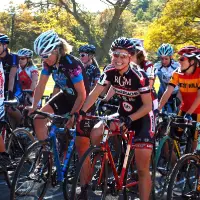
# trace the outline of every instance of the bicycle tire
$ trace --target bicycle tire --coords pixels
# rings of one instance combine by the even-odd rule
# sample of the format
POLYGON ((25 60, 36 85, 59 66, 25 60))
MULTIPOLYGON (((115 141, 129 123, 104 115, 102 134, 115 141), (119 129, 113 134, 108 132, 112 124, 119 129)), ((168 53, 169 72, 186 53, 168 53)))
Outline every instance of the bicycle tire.
MULTIPOLYGON (((103 160, 96 160, 96 158, 102 158, 105 152, 102 151, 100 147, 94 147, 92 146, 85 152, 78 165, 79 165, 76 172, 76 175, 73 182, 71 196, 70 200, 76 200, 77 198, 77 188, 80 188, 79 179, 80 181, 80 176, 83 164, 87 161, 89 161, 85 159, 91 158, 92 161, 91 166, 94 167, 96 167, 93 165, 98 164, 98 165, 99 169, 98 167, 94 175, 98 174, 99 172, 102 173, 101 176, 101 178, 105 181, 99 185, 94 185, 96 181, 96 178, 92 179, 93 175, 92 177, 91 174, 88 173, 89 169, 87 172, 87 177, 91 177, 92 178, 88 178, 91 182, 93 181, 92 185, 91 183, 90 185, 88 181, 88 184, 91 190, 89 191, 92 193, 92 191, 96 191, 96 189, 100 189, 99 191, 103 190, 102 191, 102 193, 100 199, 103 200, 106 198, 107 192, 108 168, 108 164, 106 159, 104 165, 105 166, 99 165, 98 162, 103 160), (103 170, 103 171, 101 170, 102 168, 103 170), (97 161, 97 162, 93 162, 96 161, 97 161)), ((94 173, 94 170, 92 167, 90 172, 94 173)), ((92 194, 89 194, 89 199, 93 197, 91 197, 92 194)), ((97 198, 97 194, 93 195, 97 198)))
POLYGON ((154 197, 159 199, 163 197, 165 190, 166 192, 167 186, 167 181, 168 179, 173 166, 172 165, 172 160, 173 144, 173 140, 168 136, 164 136, 166 137, 162 138, 160 144, 156 150, 155 159, 155 164, 153 173, 155 178, 153 185, 154 191, 154 197), (168 151, 168 153, 166 153, 166 148, 165 150, 166 145, 167 145, 169 149, 167 149, 168 151))
MULTIPOLYGON (((174 167, 170 176, 170 177, 167 194, 167 200, 169 200, 174 199, 173 196, 173 191, 175 188, 174 184, 175 186, 177 183, 177 182, 181 184, 182 182, 187 179, 186 183, 189 184, 188 180, 189 181, 193 180, 191 178, 191 177, 185 176, 185 173, 183 176, 183 181, 182 179, 181 180, 182 176, 180 173, 180 172, 184 173, 191 172, 192 168, 190 167, 196 167, 198 171, 199 166, 200 158, 196 155, 192 153, 188 153, 190 154, 186 154, 180 158, 174 167), (187 168, 185 167, 188 165, 189 165, 187 168)), ((181 188, 179 193, 182 193, 179 195, 181 195, 179 199, 200 199, 200 192, 198 192, 198 198, 194 198, 191 196, 189 197, 191 198, 186 198, 187 193, 185 194, 183 194, 184 190, 181 188), (185 196, 182 196, 183 195, 185 196)), ((175 195, 177 198, 176 199, 178 199, 178 189, 175 194, 175 195)), ((187 189, 186 186, 187 185, 184 185, 184 189, 187 189)), ((197 177, 191 176, 194 177, 196 180, 198 176, 197 177)), ((197 182, 199 180, 197 180, 193 182, 197 182)), ((194 193, 193 193, 194 196, 196 194, 194 193)), ((191 187, 191 185, 188 186, 191 187)), ((192 195, 192 193, 190 194, 191 195, 192 195)))
POLYGON ((24 128, 18 128, 13 131, 12 132, 8 142, 7 149, 7 151, 11 157, 12 161, 18 158, 22 158, 21 157, 28 147, 28 146, 34 142, 35 142, 35 138, 34 137, 29 131, 24 128), (17 153, 19 154, 17 157, 17 153), (21 152, 16 152, 19 151, 21 152))
POLYGON ((38 160, 43 153, 42 149, 45 145, 49 145, 45 142, 36 141, 35 143, 34 143, 30 146, 22 157, 15 171, 11 187, 10 196, 10 200, 23 199, 21 198, 27 199, 27 196, 30 196, 30 192, 33 188, 35 186, 36 182, 40 184, 42 181, 44 182, 41 188, 39 185, 38 189, 40 193, 39 195, 38 193, 38 199, 43 199, 44 196, 48 187, 50 178, 51 177, 53 161, 52 154, 49 152, 47 161, 43 170, 40 176, 40 180, 32 179, 30 177, 31 172, 33 172, 34 168, 38 162, 38 160), (22 183, 20 192, 19 190, 17 191, 16 189, 18 181, 18 178, 21 172, 23 173, 22 179, 23 177, 27 178, 24 181, 19 179, 19 182, 22 183), (25 165, 26 164, 30 164, 30 169, 26 170, 26 165, 23 169, 23 165, 25 165), (32 180, 31 186, 27 187, 27 183, 32 180), (27 175, 24 175, 25 171, 29 171, 27 175), (32 162, 31 164, 31 159, 32 157, 32 162), (23 183, 25 185, 22 187, 23 183), (35 154, 34 150, 36 150, 35 154), (33 156, 31 157, 29 158, 29 156, 33 156))

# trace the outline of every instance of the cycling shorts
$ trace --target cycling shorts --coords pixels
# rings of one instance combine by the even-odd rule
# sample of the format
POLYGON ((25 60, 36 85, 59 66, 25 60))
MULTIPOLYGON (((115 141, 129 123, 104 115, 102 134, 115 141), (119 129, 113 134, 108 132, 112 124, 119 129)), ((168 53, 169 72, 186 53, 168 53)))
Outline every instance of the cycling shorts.
POLYGON ((63 92, 59 92, 59 93, 54 96, 54 97, 50 99, 48 103, 52 108, 55 114, 58 115, 64 115, 71 112, 72 108, 73 107, 76 100, 76 96, 68 94, 64 94, 63 92))

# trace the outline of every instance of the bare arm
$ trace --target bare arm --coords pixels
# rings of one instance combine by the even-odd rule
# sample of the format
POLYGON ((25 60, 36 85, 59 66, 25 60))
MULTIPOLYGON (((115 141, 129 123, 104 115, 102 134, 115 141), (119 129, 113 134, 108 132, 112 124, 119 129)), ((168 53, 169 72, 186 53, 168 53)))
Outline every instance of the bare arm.
POLYGON ((71 114, 72 114, 79 111, 83 105, 84 102, 86 98, 86 92, 85 88, 84 81, 80 81, 80 82, 74 84, 75 89, 77 92, 77 97, 73 107, 70 113, 71 114))
POLYGON ((10 71, 9 76, 8 90, 13 92, 14 84, 17 71, 17 67, 12 67, 10 71))
POLYGON ((145 94, 141 94, 141 97, 143 104, 136 112, 130 115, 130 118, 134 121, 141 118, 147 114, 152 110, 152 102, 151 93, 147 93, 145 94))
POLYGON ((35 90, 36 86, 37 86, 38 80, 39 75, 36 73, 35 72, 32 76, 32 83, 30 88, 33 92, 35 90))
POLYGON ((110 87, 107 94, 106 95, 104 99, 106 101, 108 101, 114 96, 115 92, 112 86, 110 86, 110 87))
POLYGON ((104 89, 106 87, 99 84, 96 84, 95 88, 92 90, 86 100, 86 101, 83 106, 82 109, 84 112, 88 112, 86 111, 94 104, 98 97, 104 89))
POLYGON ((151 90, 154 84, 154 79, 149 79, 150 88, 151 90))
POLYGON ((195 100, 188 111, 187 112, 188 114, 192 114, 199 105, 200 103, 200 90, 199 88, 196 99, 195 100))
POLYGON ((174 87, 170 85, 168 85, 166 90, 162 96, 160 101, 159 104, 159 108, 157 109, 161 110, 166 103, 170 97, 174 90, 174 87))
POLYGON ((42 75, 41 73, 39 83, 37 85, 35 89, 34 95, 33 98, 33 102, 32 106, 35 110, 37 107, 38 103, 42 97, 43 96, 46 85, 49 78, 50 77, 46 75, 42 75))

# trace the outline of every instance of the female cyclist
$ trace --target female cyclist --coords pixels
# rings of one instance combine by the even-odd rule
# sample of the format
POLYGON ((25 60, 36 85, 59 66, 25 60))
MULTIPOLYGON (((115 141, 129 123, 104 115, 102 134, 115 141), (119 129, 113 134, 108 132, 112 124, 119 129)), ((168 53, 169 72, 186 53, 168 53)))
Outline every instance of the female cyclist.
POLYGON ((94 45, 84 45, 79 48, 79 53, 80 59, 82 62, 85 68, 87 76, 88 76, 90 87, 90 91, 92 91, 92 90, 96 84, 100 76, 100 70, 96 60, 94 56, 95 54, 96 49, 94 45))
MULTIPOLYGON (((152 110, 152 102, 149 82, 148 78, 144 72, 135 68, 131 62, 131 56, 135 56, 135 50, 133 50, 134 43, 130 39, 122 37, 115 40, 111 46, 111 57, 113 66, 109 66, 105 69, 93 91, 89 95, 83 107, 80 112, 80 115, 85 115, 88 109, 92 106, 107 84, 111 83, 112 86, 120 100, 119 114, 125 124, 125 129, 134 130, 136 134, 134 138, 136 162, 139 178, 139 195, 141 200, 148 200, 150 195, 151 187, 151 178, 149 170, 151 155, 153 146, 154 130, 154 118, 152 110)), ((82 145, 78 152, 80 157, 83 155, 84 151, 86 151, 89 145, 88 138, 83 137, 79 140, 77 140, 77 146, 82 145)), ((94 129, 91 134, 91 140, 93 144, 98 145, 102 137, 102 132, 98 132, 94 129)), ((88 174, 85 173, 81 175, 82 181, 82 191, 80 195, 87 195, 87 182, 82 180, 87 180, 88 174)), ((90 166, 84 166, 86 171, 89 173, 90 166)))
POLYGON ((153 85, 154 85, 155 78, 154 71, 154 67, 151 61, 147 60, 146 55, 146 53, 144 47, 142 45, 141 41, 138 39, 132 39, 132 40, 134 44, 135 49, 136 47, 136 57, 134 56, 132 60, 134 62, 143 70, 144 70, 149 79, 150 89, 151 87, 151 93, 153 104, 153 109, 154 111, 158 109, 158 100, 157 95, 155 89, 153 85))
MULTIPOLYGON (((24 49, 20 49, 17 54, 19 59, 19 66, 17 70, 17 80, 15 96, 19 101, 21 105, 27 106, 32 104, 32 96, 31 94, 26 96, 26 98, 25 99, 21 91, 28 89, 34 91, 36 87, 38 81, 38 77, 39 75, 37 67, 34 64, 32 59, 33 55, 33 51, 29 49, 23 48, 24 49)), ((16 109, 15 111, 12 109, 8 109, 9 120, 12 126, 12 128, 15 128, 20 125, 20 124, 22 117, 21 113, 20 111, 16 109)))
MULTIPOLYGON (((168 43, 166 44, 162 44, 158 49, 157 54, 160 60, 160 61, 154 64, 155 71, 155 75, 158 76, 160 84, 158 92, 158 98, 160 101, 161 97, 166 89, 172 75, 173 71, 177 69, 180 65, 179 63, 174 61, 172 57, 174 53, 173 47, 169 44, 168 43)), ((175 87, 172 95, 170 99, 169 99, 165 109, 168 112, 174 112, 173 107, 173 99, 176 98, 179 88, 177 87, 179 86, 175 87)))
MULTIPOLYGON (((38 102, 42 97, 44 93, 45 87, 51 73, 56 84, 61 90, 61 91, 48 101, 41 110, 46 112, 58 114, 58 115, 69 114, 69 119, 66 126, 70 129, 73 124, 74 118, 73 114, 79 111, 83 104, 85 100, 86 96, 89 92, 89 87, 88 82, 84 68, 81 62, 75 57, 70 54, 72 47, 63 39, 59 37, 57 33, 51 30, 45 32, 38 36, 34 43, 34 49, 35 53, 39 55, 42 59, 42 65, 43 67, 38 85, 37 85, 34 93, 33 102, 32 106, 27 109, 29 109, 29 113, 34 111, 37 107, 38 102)), ((38 139, 43 140, 47 138, 47 128, 46 126, 47 120, 36 117, 34 122, 36 134, 38 139)))
MULTIPOLYGON (((191 120, 200 121, 200 103, 199 105, 200 99, 200 67, 199 69, 200 63, 200 49, 197 48, 193 46, 186 46, 179 50, 178 54, 180 55, 179 61, 180 65, 180 67, 174 71, 174 72, 167 88, 163 95, 159 104, 159 109, 161 110, 162 108, 168 100, 173 92, 175 87, 178 85, 180 89, 180 91, 182 98, 182 102, 179 115, 184 116, 187 120, 191 120)), ((198 132, 194 132, 194 137, 193 150, 197 149, 196 148, 198 136, 198 132)))

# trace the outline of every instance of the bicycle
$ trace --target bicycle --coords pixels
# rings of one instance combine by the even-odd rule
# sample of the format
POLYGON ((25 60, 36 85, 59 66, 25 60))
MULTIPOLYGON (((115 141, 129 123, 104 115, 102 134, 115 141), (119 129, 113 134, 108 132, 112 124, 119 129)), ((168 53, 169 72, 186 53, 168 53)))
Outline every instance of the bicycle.
POLYGON ((185 155, 182 156, 178 161, 174 167, 170 176, 169 184, 168 188, 167 197, 168 200, 175 199, 188 199, 195 200, 200 199, 200 122, 193 121, 190 125, 192 126, 190 127, 195 127, 198 132, 199 132, 198 145, 197 150, 193 153, 189 153, 185 155))
POLYGON ((108 125, 107 126, 108 121, 120 121, 117 119, 118 115, 114 114, 109 116, 89 116, 83 117, 83 119, 102 120, 104 124, 104 128, 101 143, 99 147, 95 146, 91 146, 85 153, 81 159, 74 180, 72 187, 71 194, 71 200, 76 200, 81 191, 81 187, 86 186, 89 194, 89 199, 106 199, 106 197, 111 198, 111 196, 116 196, 121 190, 123 193, 124 199, 131 197, 128 190, 135 186, 137 186, 138 182, 137 177, 134 176, 138 173, 135 171, 134 150, 134 145, 132 145, 132 141, 134 137, 134 131, 129 131, 125 133, 121 131, 110 131, 108 125), (120 166, 116 165, 113 158, 109 144, 108 138, 116 135, 120 135, 127 143, 127 147, 123 161, 121 159, 122 169, 119 170, 120 166), (86 172, 82 171, 86 161, 90 163, 89 168, 86 172), (111 180, 109 180, 109 168, 115 177, 111 177, 111 180), (84 176, 82 178, 79 176, 84 176))
MULTIPOLYGON (((5 146, 7 152, 10 156, 12 161, 11 165, 6 168, 7 169, 2 168, 0 169, 1 173, 3 173, 8 186, 10 189, 11 183, 11 178, 8 174, 8 171, 14 171, 19 162, 19 160, 21 157, 25 152, 28 146, 35 141, 35 139, 30 132, 23 128, 18 128, 14 130, 12 130, 12 129, 9 122, 7 118, 7 114, 5 111, 5 117, 4 121, 1 121, 0 123, 2 126, 2 134, 5 146)), ((18 105, 18 101, 16 100, 12 100, 14 101, 4 101, 4 105, 8 107, 15 107, 18 105)))
POLYGON ((167 189, 170 174, 172 169, 176 162, 176 160, 180 159, 181 155, 192 152, 192 133, 190 129, 192 127, 186 122, 185 122, 183 117, 177 115, 172 113, 170 114, 165 114, 163 113, 159 115, 168 119, 164 122, 165 125, 167 120, 168 121, 168 125, 167 126, 165 135, 161 139, 160 137, 156 137, 156 143, 155 164, 155 172, 156 178, 154 184, 154 190, 156 198, 162 198, 167 189), (176 129, 179 128, 183 129, 183 134, 179 135, 176 134, 176 129))
POLYGON ((11 190, 10 199, 27 199, 28 197, 32 197, 38 199, 43 199, 51 181, 52 186, 54 187, 60 183, 64 184, 63 185, 63 191, 65 199, 69 199, 69 196, 71 180, 68 181, 70 175, 74 174, 74 169, 76 160, 72 159, 75 155, 75 142, 76 132, 73 128, 69 131, 72 136, 65 159, 61 161, 58 149, 59 148, 57 143, 56 134, 65 134, 66 130, 63 128, 69 118, 59 116, 39 111, 35 111, 34 113, 42 116, 51 120, 51 123, 49 129, 49 134, 47 139, 43 141, 37 141, 31 145, 22 157, 18 166, 15 172, 12 184, 11 190), (40 162, 42 165, 41 169, 35 177, 34 170, 40 162))

